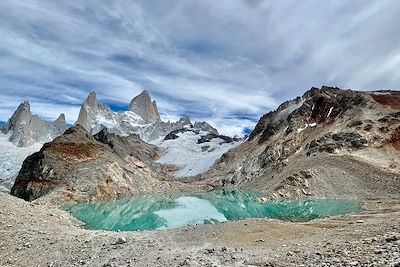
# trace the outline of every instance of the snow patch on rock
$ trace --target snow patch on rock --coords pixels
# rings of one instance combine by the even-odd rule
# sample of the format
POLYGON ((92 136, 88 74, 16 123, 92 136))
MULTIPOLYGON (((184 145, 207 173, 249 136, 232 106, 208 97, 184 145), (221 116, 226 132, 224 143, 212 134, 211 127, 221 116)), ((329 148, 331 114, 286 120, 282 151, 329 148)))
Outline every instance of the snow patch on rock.
POLYGON ((282 110, 278 113, 276 118, 279 120, 280 119, 288 115, 294 111, 300 108, 304 103, 306 99, 300 99, 302 100, 297 103, 290 104, 288 107, 282 110))

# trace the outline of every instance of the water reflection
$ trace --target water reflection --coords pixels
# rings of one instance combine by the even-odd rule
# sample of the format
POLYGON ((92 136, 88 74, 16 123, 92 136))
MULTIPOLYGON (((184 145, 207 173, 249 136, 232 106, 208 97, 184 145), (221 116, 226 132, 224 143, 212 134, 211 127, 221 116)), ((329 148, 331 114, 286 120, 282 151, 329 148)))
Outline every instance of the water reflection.
POLYGON ((271 218, 300 221, 306 221, 319 218, 350 213, 360 210, 360 203, 349 200, 299 200, 277 201, 262 203, 257 202, 256 198, 262 195, 256 192, 233 190, 212 190, 214 191, 174 194, 152 195, 144 195, 133 198, 127 198, 91 203, 84 203, 66 207, 75 217, 87 223, 87 227, 91 229, 116 230, 126 231, 131 230, 147 230, 176 228, 188 225, 214 223, 245 218, 271 218))

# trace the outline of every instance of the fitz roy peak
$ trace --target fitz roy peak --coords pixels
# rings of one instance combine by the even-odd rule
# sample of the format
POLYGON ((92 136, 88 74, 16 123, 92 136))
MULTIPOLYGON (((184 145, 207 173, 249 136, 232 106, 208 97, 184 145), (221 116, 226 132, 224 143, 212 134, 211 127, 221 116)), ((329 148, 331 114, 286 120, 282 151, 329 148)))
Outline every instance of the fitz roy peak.
POLYGON ((30 146, 36 143, 45 143, 51 141, 56 137, 62 135, 67 128, 67 126, 64 113, 62 114, 53 122, 48 122, 40 118, 36 115, 32 115, 29 102, 25 101, 19 105, 19 106, 5 125, 0 127, 0 131, 5 134, 11 134, 8 140, 17 146, 24 147, 30 146))
POLYGON ((161 121, 161 119, 157 108, 156 101, 151 101, 151 97, 148 91, 145 90, 140 94, 131 100, 129 107, 129 111, 131 111, 135 113, 141 117, 146 123, 153 123, 161 121))
POLYGON ((95 91, 90 94, 81 107, 78 119, 74 125, 80 125, 92 135, 99 133, 102 129, 107 128, 112 133, 122 136, 127 136, 133 134, 138 134, 145 142, 151 142, 163 138, 171 132, 177 130, 184 128, 193 128, 218 134, 218 131, 206 122, 196 122, 192 124, 189 118, 182 118, 176 122, 165 122, 161 120, 157 107, 156 102, 152 100, 148 91, 144 91, 131 100, 128 111, 117 112, 113 112, 107 105, 98 103, 95 91))

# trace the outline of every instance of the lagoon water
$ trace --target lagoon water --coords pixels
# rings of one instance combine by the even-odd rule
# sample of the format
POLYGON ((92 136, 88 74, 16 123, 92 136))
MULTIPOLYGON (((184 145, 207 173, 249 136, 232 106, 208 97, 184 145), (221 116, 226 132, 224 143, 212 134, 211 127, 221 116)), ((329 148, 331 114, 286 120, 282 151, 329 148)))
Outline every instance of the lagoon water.
POLYGON ((211 191, 188 193, 153 195, 144 195, 132 198, 126 198, 73 205, 65 207, 73 216, 86 223, 86 228, 91 229, 121 231, 151 230, 176 228, 188 225, 205 224, 210 224, 232 220, 247 218, 272 218, 285 220, 302 221, 357 212, 361 209, 360 203, 350 200, 295 200, 273 201, 259 204, 255 199, 263 195, 257 192, 233 190, 214 190, 211 191))

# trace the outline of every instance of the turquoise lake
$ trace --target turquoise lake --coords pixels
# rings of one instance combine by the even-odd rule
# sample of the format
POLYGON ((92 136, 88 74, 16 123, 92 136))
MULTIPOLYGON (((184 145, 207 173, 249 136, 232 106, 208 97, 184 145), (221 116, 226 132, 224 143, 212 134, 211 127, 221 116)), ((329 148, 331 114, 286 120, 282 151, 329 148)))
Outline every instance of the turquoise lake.
POLYGON ((263 203, 256 202, 256 198, 263 195, 256 192, 233 190, 215 190, 211 191, 188 193, 153 195, 144 195, 132 198, 125 198, 66 206, 65 210, 69 211, 73 216, 86 223, 86 228, 99 230, 124 231, 167 229, 176 228, 188 225, 209 224, 246 218, 270 218, 295 221, 308 221, 314 219, 340 215, 361 211, 361 203, 350 200, 294 200, 274 201, 263 203))

